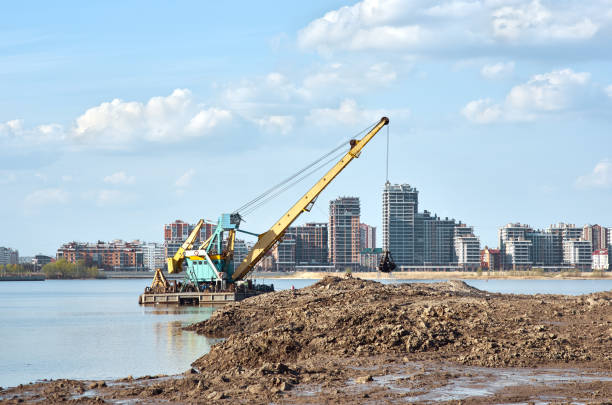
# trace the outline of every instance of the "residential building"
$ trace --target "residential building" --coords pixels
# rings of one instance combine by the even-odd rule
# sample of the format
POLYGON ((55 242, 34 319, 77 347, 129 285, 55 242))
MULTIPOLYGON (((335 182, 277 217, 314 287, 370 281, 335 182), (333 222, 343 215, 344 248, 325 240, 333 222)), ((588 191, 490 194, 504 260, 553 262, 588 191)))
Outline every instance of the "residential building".
POLYGON ((522 239, 511 239, 504 242, 504 252, 502 255, 502 260, 506 269, 523 270, 528 269, 532 266, 531 255, 532 242, 530 240, 522 239))
POLYGON ((397 184, 393 185, 386 181, 384 189, 382 201, 383 205, 382 234, 383 239, 382 244, 383 250, 387 251, 391 251, 396 264, 399 266, 408 266, 415 263, 415 223, 418 211, 418 193, 417 189, 412 187, 408 184, 397 184))
POLYGON ((376 248, 376 227, 375 227, 362 223, 360 225, 360 250, 367 249, 372 249, 376 248))
POLYGON ((532 242, 530 254, 533 267, 540 267, 559 266, 562 262, 562 255, 560 254, 561 236, 546 230, 547 231, 537 230, 532 230, 525 233, 525 239, 529 240, 532 242))
MULTIPOLYGON (((166 258, 174 256, 177 251, 194 229, 197 224, 190 224, 181 220, 177 220, 172 223, 164 225, 164 240, 165 256, 166 258)), ((195 243, 204 242, 207 238, 211 236, 214 231, 216 224, 206 220, 196 239, 195 243)))
POLYGON ((445 218, 443 219, 435 215, 431 215, 429 211, 425 211, 422 213, 417 213, 414 230, 415 241, 413 265, 422 266, 431 266, 448 265, 456 263, 455 256, 455 249, 454 240, 456 223, 454 219, 445 218))
POLYGON ((287 229, 281 240, 274 247, 272 252, 276 266, 275 271, 294 271, 296 263, 296 248, 297 236, 295 228, 293 227, 287 229))
POLYGON ((333 265, 336 269, 341 269, 350 268, 357 269, 359 265, 360 241, 360 202, 358 197, 341 197, 334 200, 330 201, 329 216, 328 244, 329 252, 329 263, 333 265))
POLYGON ((501 270, 502 266, 501 253, 499 249, 491 249, 486 246, 481 252, 481 265, 482 269, 487 270, 501 270))
POLYGON ((70 262, 74 263, 80 260, 84 260, 87 265, 94 266, 107 270, 128 271, 145 271, 142 248, 139 241, 131 242, 125 242, 121 240, 116 240, 107 243, 100 241, 96 243, 92 243, 70 242, 62 245, 57 252, 57 259, 63 258, 70 262))
POLYGON ((609 254, 608 250, 604 249, 605 250, 596 250, 592 255, 592 269, 597 270, 604 271, 609 269, 609 254))
POLYGON ((329 240, 328 223, 307 223, 303 225, 295 227, 296 243, 296 251, 295 253, 297 265, 327 265, 329 258, 329 251, 328 246, 329 240))
POLYGON ((532 263, 532 248, 533 244, 531 240, 527 239, 527 234, 534 234, 533 230, 529 225, 517 223, 509 223, 498 230, 498 240, 500 248, 502 262, 501 264, 503 269, 525 269, 531 267, 532 263))
POLYGON ((549 232, 560 235, 564 239, 581 239, 583 236, 583 228, 576 227, 576 225, 572 224, 568 224, 561 222, 557 224, 550 225, 549 232))
POLYGON ((580 239, 570 239, 566 240, 563 240, 563 260, 564 264, 573 266, 583 270, 590 269, 592 264, 592 250, 591 241, 588 241, 580 239))
POLYGON ((19 255, 18 250, 5 247, 0 247, 0 265, 15 264, 19 264, 19 255))
POLYGON ((159 268, 164 269, 166 265, 165 248, 164 244, 156 243, 152 242, 150 243, 142 243, 141 247, 143 254, 143 262, 145 270, 154 271, 159 268))
POLYGON ((241 239, 235 239, 234 243, 234 247, 233 260, 234 269, 238 267, 240 264, 246 257, 252 245, 241 239))
POLYGON ((591 241, 593 251, 602 250, 607 250, 608 246, 608 229, 597 224, 595 225, 584 225, 583 230, 582 239, 586 240, 591 241))
POLYGON ((328 227, 327 223, 307 223, 303 225, 287 228, 283 237, 275 246, 272 250, 272 255, 266 266, 261 266, 268 270, 283 271, 293 271, 299 269, 310 269, 327 267, 329 254, 328 249, 328 227))
POLYGON ((454 243, 455 255, 457 264, 465 270, 477 270, 480 266, 480 243, 479 238, 474 235, 473 228, 469 227, 464 224, 460 224, 454 228, 454 243))

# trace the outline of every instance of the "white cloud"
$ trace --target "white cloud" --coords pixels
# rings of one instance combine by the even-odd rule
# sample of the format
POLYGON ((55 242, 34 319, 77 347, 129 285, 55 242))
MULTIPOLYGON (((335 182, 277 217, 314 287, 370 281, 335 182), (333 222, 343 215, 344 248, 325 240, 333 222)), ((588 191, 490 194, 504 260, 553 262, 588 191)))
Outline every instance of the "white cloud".
POLYGON ((612 85, 610 85, 605 88, 606 95, 607 94, 611 99, 612 97, 612 85))
POLYGON ((575 183, 577 187, 582 188, 608 188, 612 187, 612 161, 609 159, 604 159, 596 164, 592 172, 583 176, 578 177, 575 183))
POLYGON ((186 188, 191 185, 191 181, 196 172, 195 173, 195 169, 191 168, 190 168, 182 175, 175 181, 175 186, 179 188, 186 188))
POLYGON ((488 64, 482 67, 480 72, 482 76, 488 79, 495 79, 499 78, 506 77, 513 73, 515 65, 514 62, 500 62, 493 64, 488 64))
POLYGON ((20 146, 24 146, 34 144, 40 144, 52 142, 58 142, 64 140, 66 136, 63 126, 54 123, 50 124, 41 125, 31 128, 26 128, 24 125, 24 121, 20 119, 15 119, 0 124, 0 139, 2 139, 9 143, 20 146))
POLYGON ((579 73, 573 72, 570 68, 533 76, 527 83, 516 86, 511 90, 507 97, 507 102, 510 107, 521 110, 529 110, 556 111, 568 108, 572 102, 573 97, 589 80, 590 74, 586 72, 579 73))
POLYGON ((579 9, 577 14, 571 17, 560 13, 555 15, 552 10, 542 5, 539 0, 532 1, 514 6, 501 7, 492 14, 493 18, 492 24, 495 37, 515 41, 521 39, 529 39, 533 41, 552 39, 567 39, 572 40, 592 38, 600 27, 589 18, 579 14, 579 9))
POLYGON ((410 112, 406 109, 398 110, 369 110, 360 108, 355 100, 351 99, 345 99, 340 104, 338 108, 330 108, 312 109, 306 119, 306 121, 315 126, 354 125, 360 125, 374 123, 384 116, 388 116, 390 120, 397 119, 403 119, 409 116, 410 112))
POLYGON ((69 193, 61 189, 57 188, 48 188, 34 191, 26 196, 24 202, 26 206, 31 208, 36 207, 55 204, 64 204, 68 202, 69 198, 69 193))
POLYGON ((292 130, 295 122, 295 118, 291 116, 287 115, 274 115, 256 119, 255 121, 259 127, 268 132, 276 132, 280 133, 284 135, 290 133, 292 130))
POLYGON ((469 102, 462 110, 462 114, 470 121, 483 124, 499 121, 517 121, 532 120, 542 114, 563 111, 579 106, 580 101, 587 96, 589 86, 590 74, 586 72, 575 72, 570 69, 563 69, 547 73, 534 75, 528 82, 515 86, 510 90, 503 103, 496 103, 490 99, 482 99, 469 102))
POLYGON ((473 1, 453 0, 441 1, 434 5, 429 0, 363 0, 351 6, 346 6, 327 12, 323 16, 312 21, 298 33, 298 42, 301 47, 329 54, 336 51, 397 50, 429 54, 444 53, 448 55, 461 55, 458 49, 478 50, 482 54, 494 54, 502 45, 512 52, 517 44, 521 46, 547 46, 579 41, 586 41, 596 36, 602 29, 610 26, 612 22, 606 15, 609 11, 609 3, 605 0, 594 0, 587 5, 576 0, 563 2, 531 0, 487 0, 473 1))
POLYGON ((494 104, 491 99, 479 99, 481 100, 470 101, 462 110, 462 114, 469 120, 476 123, 484 124, 494 122, 500 119, 502 115, 502 107, 494 104))
POLYGON ((65 182, 71 182, 73 179, 74 178, 70 175, 62 175, 61 178, 62 181, 65 182))
POLYGON ((120 171, 104 177, 103 181, 106 183, 113 184, 132 184, 136 181, 134 176, 128 176, 125 172, 121 171, 120 171))
POLYGON ((231 113, 226 110, 215 108, 209 108, 211 109, 201 111, 190 120, 186 128, 187 132, 191 134, 200 134, 214 128, 223 122, 231 120, 231 113))
POLYGON ((230 111, 217 108, 203 108, 194 102, 191 92, 187 89, 176 89, 168 97, 153 97, 147 103, 133 102, 125 102, 119 99, 114 100, 89 109, 82 115, 76 119, 76 126, 72 134, 74 140, 81 140, 93 145, 110 146, 122 146, 135 140, 142 139, 150 141, 174 141, 193 136, 200 136, 209 134, 214 128, 231 119, 232 115, 230 111))

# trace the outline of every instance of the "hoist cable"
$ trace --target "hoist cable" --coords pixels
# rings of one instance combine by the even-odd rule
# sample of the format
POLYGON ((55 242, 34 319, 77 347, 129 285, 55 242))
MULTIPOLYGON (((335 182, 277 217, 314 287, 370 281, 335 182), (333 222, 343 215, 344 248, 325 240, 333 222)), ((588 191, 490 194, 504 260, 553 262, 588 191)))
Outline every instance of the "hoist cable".
MULTIPOLYGON (((283 187, 287 184, 295 179, 299 176, 336 152, 346 146, 347 142, 345 140, 342 144, 328 152, 298 171, 274 186, 268 189, 252 200, 244 204, 233 212, 239 213, 245 211, 244 216, 248 212, 253 212, 248 208, 254 205, 261 206, 262 199, 266 202, 270 200, 270 195, 276 196, 279 194, 277 190, 283 187)), ((372 129, 376 124, 375 122, 369 126, 348 139, 353 139, 372 129)), ((281 192, 285 190, 284 188, 281 192)))
POLYGON ((389 180, 389 124, 387 124, 387 129, 386 127, 387 132, 386 147, 386 181, 388 184, 389 180))
POLYGON ((243 213, 244 216, 248 215, 285 191, 304 180, 312 174, 334 161, 335 161, 346 153, 346 151, 342 151, 337 154, 332 156, 328 159, 300 177, 296 179, 292 182, 287 184, 282 188, 276 191, 275 193, 268 196, 257 204, 252 206, 243 213))

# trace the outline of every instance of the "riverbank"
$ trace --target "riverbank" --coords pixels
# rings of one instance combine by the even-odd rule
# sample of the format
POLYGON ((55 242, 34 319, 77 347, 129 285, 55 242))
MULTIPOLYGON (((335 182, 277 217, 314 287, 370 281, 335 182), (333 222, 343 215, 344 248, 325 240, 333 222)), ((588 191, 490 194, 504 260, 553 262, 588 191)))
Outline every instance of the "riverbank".
POLYGON ((0 275, 0 282, 3 281, 43 281, 46 279, 44 274, 38 273, 29 273, 31 274, 15 275, 0 275))
MULTIPOLYGON (((352 277, 367 280, 466 280, 477 279, 481 280, 492 279, 527 280, 531 279, 535 280, 546 279, 574 279, 578 280, 607 279, 612 279, 612 272, 608 271, 604 272, 550 272, 528 271, 462 272, 436 272, 417 271, 413 272, 394 272, 390 273, 370 272, 353 272, 352 277)), ((257 272, 252 275, 255 278, 278 279, 322 279, 328 276, 344 276, 344 272, 329 273, 331 272, 298 272, 276 273, 257 272)))
POLYGON ((309 287, 294 291, 286 290, 255 297, 219 309, 209 319, 186 328, 196 333, 225 339, 191 365, 195 368, 179 376, 131 377, 113 381, 90 381, 64 380, 32 384, 0 391, 0 399, 6 403, 71 400, 78 403, 125 402, 137 401, 175 403, 207 402, 220 403, 387 403, 401 401, 476 404, 486 403, 569 402, 605 403, 612 395, 612 291, 579 296, 496 294, 478 290, 458 281, 429 284, 383 284, 371 281, 329 277, 309 287))

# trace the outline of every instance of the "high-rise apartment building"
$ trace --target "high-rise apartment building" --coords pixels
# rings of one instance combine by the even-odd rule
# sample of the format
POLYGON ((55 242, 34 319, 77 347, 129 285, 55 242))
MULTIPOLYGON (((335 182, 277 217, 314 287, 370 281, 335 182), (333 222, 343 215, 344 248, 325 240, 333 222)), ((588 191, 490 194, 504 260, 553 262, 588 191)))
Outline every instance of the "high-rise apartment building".
POLYGON ((583 270, 591 267, 592 261, 592 250, 591 241, 588 241, 580 239, 569 239, 567 240, 563 240, 563 260, 564 264, 573 266, 583 270))
POLYGON ((165 264, 165 247, 163 244, 151 242, 152 243, 142 243, 141 247, 143 255, 143 261, 145 269, 153 271, 159 268, 164 270, 165 264))
POLYGON ((295 227, 289 227, 286 231, 282 239, 277 243, 272 251, 273 256, 276 267, 275 271, 294 271, 296 263, 296 253, 297 233, 295 227))
POLYGON ((392 185, 387 182, 383 191, 383 250, 390 250, 397 265, 406 268, 457 268, 459 260, 462 268, 478 267, 480 262, 480 249, 479 240, 473 233, 473 229, 446 217, 442 218, 432 214, 428 211, 418 212, 418 190, 407 184, 399 185, 392 185))
POLYGON ((506 269, 524 269, 532 266, 532 241, 527 239, 527 234, 533 234, 533 229, 528 225, 517 223, 509 223, 498 230, 498 239, 501 253, 502 263, 502 267, 506 269))
POLYGON ((307 223, 303 225, 287 228, 283 237, 276 245, 273 249, 273 257, 276 271, 293 271, 298 267, 327 266, 328 262, 328 223, 307 223))
POLYGON ((548 230, 544 231, 540 230, 532 230, 525 233, 525 238, 532 242, 530 255, 532 264, 534 266, 540 267, 549 266, 559 266, 562 262, 562 257, 559 253, 562 239, 560 235, 553 233, 548 230))
POLYGON ((324 265, 328 263, 329 255, 328 242, 329 244, 328 223, 307 223, 303 225, 295 227, 296 237, 296 263, 299 265, 324 265))
POLYGON ((341 197, 334 200, 330 201, 329 216, 329 230, 328 228, 329 241, 328 245, 329 251, 329 263, 338 268, 355 268, 359 266, 360 241, 360 202, 358 197, 341 197))
POLYGON ((474 235, 473 228, 469 227, 464 224, 459 224, 454 229, 454 246, 456 262, 461 267, 466 270, 476 270, 480 265, 480 243, 479 238, 474 235))
POLYGON ((456 223, 454 219, 445 218, 443 219, 435 215, 432 216, 427 210, 422 213, 417 213, 414 230, 415 240, 415 245, 412 265, 431 266, 449 265, 455 263, 455 249, 454 240, 456 223))
POLYGON ((408 184, 397 184, 393 185, 387 182, 384 187, 382 200, 383 208, 382 228, 383 246, 383 250, 391 251, 396 264, 399 266, 405 266, 415 264, 415 224, 418 211, 418 193, 417 189, 412 187, 408 184))
POLYGON ((376 227, 375 227, 362 223, 360 225, 360 251, 367 249, 376 249, 376 227))
POLYGON ((596 224, 597 225, 584 225, 583 230, 582 239, 586 240, 591 241, 593 251, 600 250, 607 250, 608 246, 608 228, 606 228, 596 224))

